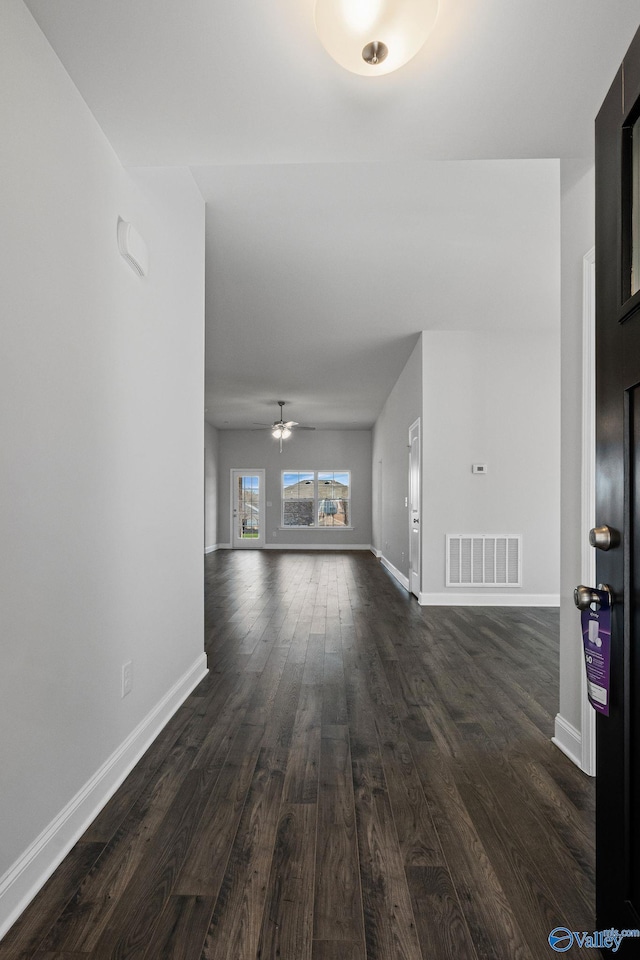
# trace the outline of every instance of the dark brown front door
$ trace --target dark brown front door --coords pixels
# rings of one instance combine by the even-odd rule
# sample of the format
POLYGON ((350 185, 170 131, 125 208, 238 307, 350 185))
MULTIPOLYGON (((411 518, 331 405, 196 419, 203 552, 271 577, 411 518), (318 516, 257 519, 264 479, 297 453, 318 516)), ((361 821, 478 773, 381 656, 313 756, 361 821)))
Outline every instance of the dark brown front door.
MULTIPOLYGON (((597 817, 596 840, 597 888, 597 918, 599 928, 640 929, 640 119, 640 35, 638 31, 596 120, 596 287, 597 443, 597 524, 608 526, 619 533, 619 545, 598 554, 598 581, 610 585, 614 600, 612 615, 610 716, 597 716, 597 817)), ((640 941, 628 939, 616 955, 622 957, 640 957, 640 941)))

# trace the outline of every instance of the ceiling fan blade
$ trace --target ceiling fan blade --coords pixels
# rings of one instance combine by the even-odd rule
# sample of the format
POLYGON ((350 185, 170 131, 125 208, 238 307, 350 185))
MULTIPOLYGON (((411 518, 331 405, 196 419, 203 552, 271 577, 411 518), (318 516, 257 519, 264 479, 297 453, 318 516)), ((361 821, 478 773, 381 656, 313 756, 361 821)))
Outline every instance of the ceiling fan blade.
POLYGON ((298 425, 298 429, 303 430, 308 430, 315 431, 317 427, 311 426, 302 426, 298 425))
POLYGON ((289 421, 283 424, 283 425, 288 428, 299 425, 298 422, 294 421, 289 421))

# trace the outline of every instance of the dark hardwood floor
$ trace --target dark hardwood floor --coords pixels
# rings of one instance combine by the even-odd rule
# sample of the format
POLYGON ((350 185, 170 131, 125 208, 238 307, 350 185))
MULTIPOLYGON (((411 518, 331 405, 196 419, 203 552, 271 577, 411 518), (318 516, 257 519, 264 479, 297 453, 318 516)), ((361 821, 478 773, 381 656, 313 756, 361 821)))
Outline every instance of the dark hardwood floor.
POLYGON ((108 960, 277 960, 538 960, 555 955, 546 939, 554 926, 594 930, 593 843, 594 786, 551 743, 558 688, 558 611, 516 608, 419 608, 369 553, 223 552, 206 557, 206 644, 211 672, 172 720, 0 946, 0 960, 108 960))

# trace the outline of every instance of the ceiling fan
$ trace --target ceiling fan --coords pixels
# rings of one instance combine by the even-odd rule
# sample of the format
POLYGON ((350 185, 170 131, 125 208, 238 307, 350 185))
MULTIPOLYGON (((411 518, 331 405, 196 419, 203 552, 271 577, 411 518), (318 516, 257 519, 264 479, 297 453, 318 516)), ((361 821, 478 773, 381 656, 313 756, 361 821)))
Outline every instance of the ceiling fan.
POLYGON ((266 424, 255 424, 261 426, 269 426, 273 437, 279 441, 280 453, 282 452, 282 441, 290 437, 293 427, 297 427, 304 430, 315 430, 315 427, 306 426, 302 426, 296 421, 291 420, 286 422, 283 419, 283 408, 286 401, 277 401, 280 408, 280 419, 270 425, 266 424))

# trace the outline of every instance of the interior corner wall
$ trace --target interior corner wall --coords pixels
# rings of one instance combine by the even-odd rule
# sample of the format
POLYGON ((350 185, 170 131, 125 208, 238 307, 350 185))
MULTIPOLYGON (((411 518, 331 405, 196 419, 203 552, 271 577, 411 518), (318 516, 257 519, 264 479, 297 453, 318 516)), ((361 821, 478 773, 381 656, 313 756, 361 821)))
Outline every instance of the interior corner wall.
POLYGON ((203 649, 203 446, 204 203, 187 169, 124 170, 88 108, 21 0, 3 0, 0 9, 0 123, 2 134, 0 257, 2 264, 2 348, 0 352, 0 465, 3 487, 0 505, 0 584, 2 613, 0 851, 0 935, 5 932, 173 711, 206 670, 203 649), (149 246, 148 277, 137 277, 117 251, 117 217, 131 221, 149 246), (122 697, 122 666, 132 661, 133 690, 122 697))
MULTIPOLYGON (((560 407, 559 330, 551 327, 544 332, 482 331, 424 331, 422 336, 424 393, 423 397, 422 604, 498 604, 557 605, 559 592, 560 407), (522 587, 446 587, 446 534, 520 534, 522 538, 522 587), (474 462, 488 465, 486 475, 471 473, 474 462)), ((548 278, 551 301, 559 320, 559 287, 554 276, 548 278)))
POLYGON ((218 430, 205 421, 204 428, 204 446, 205 468, 204 482, 205 486, 205 504, 204 508, 205 520, 205 536, 204 541, 205 553, 213 552, 218 547, 217 524, 218 500, 218 460, 219 456, 218 447, 218 430))
POLYGON ((231 469, 264 469, 266 492, 266 546, 278 548, 340 549, 369 548, 371 544, 371 430, 336 430, 298 431, 294 429, 292 436, 283 443, 283 453, 268 430, 219 430, 218 515, 218 533, 221 546, 230 546, 231 539, 230 524, 231 499, 230 476, 231 469), (351 498, 352 530, 343 530, 328 528, 282 529, 281 506, 282 470, 347 470, 351 471, 351 498))
POLYGON ((407 504, 409 463, 408 446, 409 427, 420 417, 422 406, 422 354, 421 337, 419 337, 414 349, 386 401, 373 429, 372 470, 373 496, 373 546, 377 554, 402 582, 409 576, 409 509, 407 504))
MULTIPOLYGON (((573 600, 573 588, 582 581, 582 543, 588 532, 582 528, 582 356, 583 334, 583 259, 595 243, 595 174, 593 161, 563 160, 561 164, 562 366, 562 486, 560 652, 560 696, 559 715, 565 732, 573 742, 573 753, 580 747, 582 719, 582 672, 584 668, 579 619, 573 600)), ((563 749, 572 754, 571 744, 563 741, 563 749)), ((556 726, 556 736, 562 735, 556 726)))

